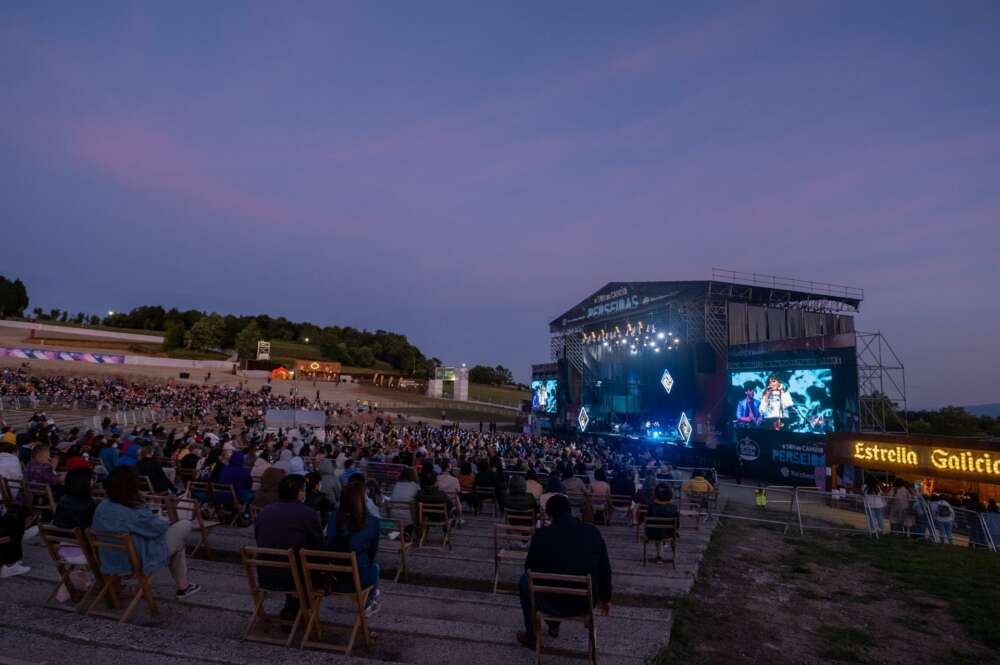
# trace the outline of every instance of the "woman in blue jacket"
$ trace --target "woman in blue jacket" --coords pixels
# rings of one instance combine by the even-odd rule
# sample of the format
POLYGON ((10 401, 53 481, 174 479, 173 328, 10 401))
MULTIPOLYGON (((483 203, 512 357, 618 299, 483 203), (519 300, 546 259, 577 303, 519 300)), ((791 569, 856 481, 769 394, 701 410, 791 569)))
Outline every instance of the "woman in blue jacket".
MULTIPOLYGON (((185 541, 192 528, 192 523, 185 519, 170 525, 152 513, 142 500, 139 490, 139 477, 134 467, 118 466, 109 475, 105 484, 107 496, 98 506, 94 514, 92 526, 93 530, 129 534, 145 574, 150 575, 168 565, 177 587, 176 598, 184 598, 200 590, 200 586, 188 581, 185 552, 185 541)), ((126 575, 133 573, 127 552, 101 549, 100 554, 101 573, 111 575, 126 575)))
MULTIPOLYGON (((359 483, 350 483, 344 489, 339 509, 331 514, 326 531, 326 549, 334 551, 347 552, 352 551, 356 554, 359 576, 362 588, 373 587, 368 597, 366 612, 370 615, 378 610, 379 582, 379 567, 375 562, 379 539, 379 519, 367 511, 366 504, 366 496, 364 486, 359 483)), ((337 591, 353 591, 353 580, 346 579, 338 582, 337 591)))

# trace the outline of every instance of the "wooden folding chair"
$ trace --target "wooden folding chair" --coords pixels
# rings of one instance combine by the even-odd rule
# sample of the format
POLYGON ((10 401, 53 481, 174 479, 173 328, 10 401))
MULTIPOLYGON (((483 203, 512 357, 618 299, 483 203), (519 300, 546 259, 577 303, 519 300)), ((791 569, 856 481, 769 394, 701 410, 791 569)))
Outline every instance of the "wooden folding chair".
POLYGON ((16 494, 12 494, 12 490, 8 484, 10 481, 4 477, 0 477, 0 499, 8 510, 18 506, 16 494))
POLYGON ((398 551, 400 559, 400 563, 393 581, 397 583, 402 575, 404 581, 408 581, 408 553, 412 545, 412 540, 408 540, 405 536, 405 529, 406 523, 401 519, 382 517, 379 524, 380 534, 388 543, 387 549, 398 551), (394 532, 399 534, 394 540, 389 537, 394 532))
POLYGON ((151 482, 148 476, 139 475, 139 491, 149 494, 155 494, 155 492, 151 482))
POLYGON ((449 549, 450 525, 446 503, 418 503, 418 522, 420 530, 420 539, 418 547, 423 547, 431 528, 438 528, 442 529, 442 541, 439 549, 449 549))
POLYGON ((143 569, 129 534, 86 529, 86 535, 96 559, 99 563, 104 552, 116 551, 123 552, 127 555, 132 572, 125 575, 117 575, 102 573, 102 579, 99 591, 87 610, 87 616, 101 616, 118 620, 119 624, 127 622, 141 600, 145 600, 151 614, 157 617, 158 609, 148 578, 143 569), (123 593, 121 581, 125 577, 132 577, 138 586, 130 593, 123 593), (97 609, 103 599, 112 608, 108 610, 97 609), (118 612, 123 600, 130 600, 124 610, 118 612))
POLYGON ((241 549, 241 556, 246 572, 248 584, 255 604, 253 614, 243 636, 243 640, 290 646, 298 630, 300 624, 304 621, 309 604, 308 599, 304 591, 299 570, 299 564, 293 549, 275 549, 244 546, 241 549), (299 609, 294 619, 290 621, 275 615, 267 614, 264 606, 271 593, 287 594, 295 597, 299 602, 299 609), (287 571, 292 581, 292 589, 279 589, 262 586, 259 582, 259 573, 261 568, 287 571), (277 625, 291 628, 286 639, 255 634, 255 629, 260 624, 267 626, 277 625))
POLYGON ((416 522, 416 507, 415 502, 409 502, 388 500, 383 502, 384 513, 386 517, 408 520, 408 524, 416 522))
POLYGON ((636 512, 636 541, 637 543, 641 542, 640 536, 647 513, 647 507, 644 505, 639 505, 636 512))
POLYGON ((199 534, 199 543, 189 552, 192 558, 198 550, 203 547, 211 554, 211 549, 208 543, 208 536, 213 529, 221 525, 220 521, 207 519, 204 514, 204 504, 188 497, 178 497, 173 499, 173 512, 176 519, 181 520, 190 520, 193 524, 192 531, 199 534))
POLYGON ((677 537, 680 526, 680 521, 679 517, 663 517, 647 516, 641 538, 642 546, 642 563, 644 567, 647 562, 647 547, 649 543, 657 543, 665 540, 669 540, 671 545, 672 555, 670 561, 673 568, 676 569, 676 553, 677 537), (660 538, 651 538, 649 532, 651 531, 671 534, 660 538))
POLYGON ((189 483, 196 480, 197 474, 196 469, 185 468, 178 466, 176 469, 176 478, 186 489, 189 483))
POLYGON ((492 502, 493 508, 493 517, 499 516, 500 508, 496 498, 495 488, 491 487, 477 487, 475 489, 475 502, 476 506, 475 513, 477 516, 482 513, 485 502, 492 502))
POLYGON ((360 629, 366 645, 370 645, 374 639, 369 629, 365 609, 368 597, 373 591, 374 587, 362 588, 355 552, 342 552, 303 550, 299 552, 306 593, 309 600, 309 616, 301 644, 302 648, 309 647, 342 652, 349 657, 360 629), (355 607, 355 620, 351 626, 321 622, 320 613, 323 601, 328 596, 349 598, 355 607), (345 592, 327 591, 325 584, 332 581, 331 576, 336 579, 347 579, 352 581, 352 590, 345 592), (335 644, 323 641, 322 632, 327 629, 348 635, 347 644, 335 644), (317 585, 318 580, 324 581, 317 585))
POLYGON ((232 484, 211 483, 212 502, 216 509, 216 516, 220 521, 224 519, 224 510, 228 508, 233 509, 233 517, 229 526, 236 526, 239 519, 244 512, 245 506, 240 500, 232 484))
POLYGON ((515 526, 534 527, 536 519, 536 512, 533 510, 515 510, 507 509, 504 513, 504 522, 509 525, 515 526))
POLYGON ((596 631, 593 610, 593 593, 590 575, 582 576, 536 573, 528 571, 529 585, 530 608, 534 623, 535 644, 534 665, 539 665, 542 647, 542 623, 548 621, 559 622, 568 621, 582 623, 588 632, 588 647, 587 658, 592 665, 596 665, 596 631), (573 616, 565 616, 545 613, 539 609, 538 594, 549 596, 566 596, 585 599, 586 607, 581 614, 573 616))
POLYGON ((591 497, 591 508, 596 522, 598 513, 600 513, 603 522, 605 526, 609 526, 611 522, 611 515, 612 509, 609 498, 603 497, 597 498, 591 497))
POLYGON ((250 518, 253 525, 256 525, 261 509, 258 505, 250 504, 249 509, 250 518))
POLYGON ((507 525, 509 524, 494 524, 494 578, 493 593, 497 594, 502 565, 506 563, 520 564, 522 570, 527 557, 527 549, 534 532, 534 527, 507 525))
POLYGON ((212 490, 212 483, 204 481, 191 480, 187 484, 185 494, 196 501, 209 507, 209 509, 214 510, 215 506, 214 498, 212 490))
POLYGON ((47 549, 60 577, 59 582, 44 603, 45 607, 79 612, 85 609, 86 603, 92 594, 99 588, 103 581, 97 561, 86 538, 80 529, 62 529, 47 525, 39 525, 39 534, 47 549), (72 582, 72 573, 84 571, 94 575, 96 581, 85 589, 80 589, 72 582), (74 605, 69 605, 54 601, 60 590, 64 585, 74 605))
POLYGON ((178 521, 173 497, 163 495, 147 494, 143 498, 144 502, 154 515, 158 516, 165 521, 172 524, 178 521))
POLYGON ((627 518, 631 510, 632 498, 626 495, 611 495, 610 502, 610 508, 607 523, 610 525, 614 517, 618 512, 622 512, 627 518))
POLYGON ((22 491, 26 492, 26 504, 32 512, 40 514, 45 521, 50 521, 54 516, 57 505, 53 494, 51 485, 46 483, 32 482, 22 482, 22 491))

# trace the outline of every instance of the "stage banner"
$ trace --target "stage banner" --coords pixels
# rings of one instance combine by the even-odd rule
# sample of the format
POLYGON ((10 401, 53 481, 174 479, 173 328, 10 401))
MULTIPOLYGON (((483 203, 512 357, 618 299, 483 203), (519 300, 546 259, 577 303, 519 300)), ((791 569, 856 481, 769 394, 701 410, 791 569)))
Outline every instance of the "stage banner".
POLYGON ((61 351, 38 349, 21 349, 0 347, 0 357, 15 358, 26 360, 55 360, 105 364, 124 364, 126 356, 120 355, 96 354, 84 352, 61 351))
POLYGON ((805 485, 814 484, 817 466, 825 469, 827 462, 824 437, 812 435, 763 430, 742 430, 737 433, 736 451, 742 461, 744 477, 777 482, 782 484, 805 485))

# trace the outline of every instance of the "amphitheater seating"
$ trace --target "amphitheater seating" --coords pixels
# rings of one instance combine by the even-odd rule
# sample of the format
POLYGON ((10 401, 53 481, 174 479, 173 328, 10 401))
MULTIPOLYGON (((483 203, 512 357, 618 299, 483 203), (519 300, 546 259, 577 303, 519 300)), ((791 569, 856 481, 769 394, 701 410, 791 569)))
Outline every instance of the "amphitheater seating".
POLYGON ((527 550, 534 531, 534 527, 524 526, 514 526, 506 524, 495 524, 494 529, 494 571, 493 594, 497 593, 503 564, 517 564, 522 571, 527 555, 527 550))
POLYGON ((87 539, 95 556, 98 571, 102 551, 117 550, 126 552, 131 566, 131 573, 125 576, 102 574, 98 592, 86 613, 92 616, 102 616, 115 619, 120 623, 126 623, 138 606, 140 602, 144 600, 151 614, 155 617, 159 612, 156 600, 152 592, 149 578, 144 572, 130 536, 126 533, 117 533, 86 529, 87 539), (130 578, 135 588, 128 591, 122 583, 125 578, 130 578), (108 609, 98 608, 103 600, 108 605, 108 609), (125 607, 121 608, 123 599, 129 601, 125 607))
POLYGON ((365 610, 367 599, 373 588, 362 588, 355 553, 350 553, 308 550, 301 550, 300 554, 306 594, 309 601, 308 619, 302 641, 301 646, 342 652, 347 656, 351 655, 359 630, 366 645, 371 644, 373 637, 369 628, 365 610), (335 598, 345 598, 353 602, 355 618, 350 627, 337 624, 324 623, 320 621, 321 608, 327 596, 335 598), (347 576, 352 582, 352 590, 348 592, 333 591, 316 584, 315 580, 324 578, 328 576, 347 576), (347 634, 347 644, 335 644, 322 640, 323 631, 347 634))
POLYGON ((528 572, 528 586, 534 623, 535 642, 534 665, 540 665, 543 645, 542 632, 542 623, 546 621, 573 622, 582 623, 588 633, 588 644, 587 659, 592 665, 596 665, 596 629, 593 611, 593 593, 590 575, 582 576, 547 574, 528 572), (570 617, 545 613, 539 610, 537 600, 540 593, 548 597, 555 596, 567 596, 586 600, 586 609, 582 614, 570 617))
POLYGON ((244 640, 282 645, 287 647, 291 645, 305 617, 309 602, 305 593, 299 570, 299 564, 292 549, 273 549, 244 546, 241 550, 241 556, 254 606, 252 614, 243 636, 244 640), (271 593, 290 594, 299 600, 299 609, 293 620, 289 621, 276 615, 268 615, 265 610, 265 603, 271 593), (291 589, 275 589, 267 588, 259 584, 258 572, 262 568, 266 568, 287 571, 292 581, 291 589), (286 638, 282 638, 259 634, 259 627, 270 627, 275 625, 289 630, 286 638))
POLYGON ((86 608, 88 599, 103 583, 98 564, 91 547, 82 531, 78 529, 62 529, 47 525, 40 525, 39 534, 46 547, 59 575, 59 581, 44 603, 46 607, 65 610, 82 611, 86 608), (73 578, 81 578, 81 572, 84 577, 93 575, 96 582, 81 589, 73 578), (74 604, 70 606, 54 601, 63 587, 74 604))

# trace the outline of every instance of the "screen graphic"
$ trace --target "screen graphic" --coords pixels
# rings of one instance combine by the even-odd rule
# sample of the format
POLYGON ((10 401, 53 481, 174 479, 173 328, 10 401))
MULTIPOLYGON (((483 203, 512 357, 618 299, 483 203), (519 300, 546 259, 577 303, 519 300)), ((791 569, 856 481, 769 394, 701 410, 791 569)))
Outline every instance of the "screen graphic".
POLYGON ((547 413, 557 413, 557 388, 558 382, 554 379, 548 379, 546 380, 535 380, 531 382, 532 398, 532 410, 547 413))
POLYGON ((833 375, 829 368, 731 372, 732 421, 735 428, 754 429, 769 429, 797 433, 821 434, 834 431, 835 427, 832 391, 833 375))

